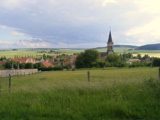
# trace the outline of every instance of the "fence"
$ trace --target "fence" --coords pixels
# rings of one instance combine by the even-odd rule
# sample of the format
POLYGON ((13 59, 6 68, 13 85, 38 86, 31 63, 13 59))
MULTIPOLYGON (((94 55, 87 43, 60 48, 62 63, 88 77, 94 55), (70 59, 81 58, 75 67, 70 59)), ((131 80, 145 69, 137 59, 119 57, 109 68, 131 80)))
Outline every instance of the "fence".
POLYGON ((10 74, 12 76, 25 75, 33 74, 38 72, 38 69, 23 69, 19 70, 0 70, 0 77, 8 77, 10 74))

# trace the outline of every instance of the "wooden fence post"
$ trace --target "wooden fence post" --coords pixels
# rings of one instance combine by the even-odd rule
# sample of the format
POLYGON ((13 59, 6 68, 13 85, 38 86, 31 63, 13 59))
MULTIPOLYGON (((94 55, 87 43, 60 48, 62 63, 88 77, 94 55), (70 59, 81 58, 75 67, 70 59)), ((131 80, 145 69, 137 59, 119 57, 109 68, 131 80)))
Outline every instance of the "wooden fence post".
POLYGON ((9 93, 11 93, 11 81, 12 77, 11 79, 11 74, 9 74, 9 93))
POLYGON ((1 88, 2 90, 2 83, 0 78, 0 96, 2 91, 1 88))
POLYGON ((90 71, 88 71, 87 74, 88 82, 90 82, 90 71))
POLYGON ((158 72, 159 70, 158 75, 159 73, 158 77, 159 75, 159 81, 160 79, 160 66, 158 72))

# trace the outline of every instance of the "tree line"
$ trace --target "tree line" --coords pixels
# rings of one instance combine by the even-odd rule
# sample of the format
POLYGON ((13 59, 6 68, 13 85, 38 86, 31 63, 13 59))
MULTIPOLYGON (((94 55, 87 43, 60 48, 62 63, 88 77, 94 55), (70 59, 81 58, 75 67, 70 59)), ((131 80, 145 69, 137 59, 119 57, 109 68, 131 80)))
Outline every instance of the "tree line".
POLYGON ((76 63, 76 68, 91 68, 95 67, 95 68, 112 67, 134 67, 151 66, 160 66, 160 58, 156 58, 152 57, 151 59, 151 57, 147 55, 146 55, 142 57, 139 53, 137 56, 133 56, 131 53, 117 54, 115 53, 108 55, 104 58, 102 58, 100 54, 97 50, 91 49, 89 50, 84 50, 86 51, 81 53, 78 55, 75 65, 76 63), (139 62, 128 63, 129 59, 137 59, 141 61, 139 62))

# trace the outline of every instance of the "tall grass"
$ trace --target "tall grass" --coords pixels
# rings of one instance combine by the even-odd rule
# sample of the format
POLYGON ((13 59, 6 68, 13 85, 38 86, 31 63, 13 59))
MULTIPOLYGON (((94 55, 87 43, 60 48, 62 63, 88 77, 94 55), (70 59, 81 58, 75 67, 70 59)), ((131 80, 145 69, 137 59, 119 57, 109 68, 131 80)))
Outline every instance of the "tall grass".
MULTIPOLYGON (((157 120, 160 116, 160 82, 156 78, 158 73, 156 68, 141 68, 137 69, 121 69, 99 70, 91 70, 91 83, 87 82, 86 70, 71 72, 50 72, 42 73, 25 77, 14 77, 13 80, 12 93, 8 94, 7 92, 1 93, 0 100, 0 119, 5 120, 123 120, 142 119, 149 120, 153 119, 157 120)), ((1 79, 1 81, 8 79, 1 79)))

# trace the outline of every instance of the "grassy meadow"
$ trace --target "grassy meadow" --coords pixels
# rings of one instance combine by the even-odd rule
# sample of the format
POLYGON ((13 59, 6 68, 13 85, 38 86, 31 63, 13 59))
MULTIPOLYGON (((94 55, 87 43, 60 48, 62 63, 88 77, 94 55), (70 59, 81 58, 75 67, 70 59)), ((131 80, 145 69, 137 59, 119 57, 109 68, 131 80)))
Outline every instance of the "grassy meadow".
POLYGON ((1 78, 0 83, 1 92, 0 93, 0 119, 5 120, 136 120, 156 120, 160 118, 160 83, 158 80, 158 68, 131 68, 133 69, 125 68, 121 69, 115 68, 107 68, 109 69, 90 70, 91 76, 91 80, 89 83, 87 80, 87 70, 68 71, 48 72, 44 72, 33 75, 25 76, 18 76, 12 78, 12 91, 9 95, 7 85, 8 87, 8 78, 1 78))

